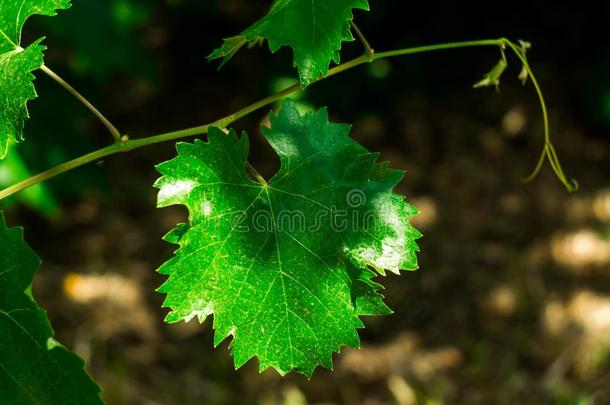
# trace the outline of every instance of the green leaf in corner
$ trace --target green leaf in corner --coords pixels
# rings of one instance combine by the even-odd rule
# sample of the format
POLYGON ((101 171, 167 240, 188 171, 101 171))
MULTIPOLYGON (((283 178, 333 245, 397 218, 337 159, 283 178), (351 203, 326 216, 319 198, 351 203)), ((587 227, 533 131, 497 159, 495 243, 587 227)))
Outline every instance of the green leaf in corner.
POLYGON ((164 238, 180 246, 174 257, 160 268, 158 272, 170 276, 158 291, 167 294, 164 306, 170 309, 166 322, 197 319, 201 322, 214 313, 215 345, 232 335, 231 349, 237 368, 256 355, 262 370, 273 366, 281 375, 294 370, 310 377, 317 365, 332 368, 332 353, 344 346, 359 347, 358 329, 363 327, 360 315, 383 315, 391 312, 383 302, 382 287, 373 280, 375 274, 417 269, 416 240, 421 234, 408 222, 418 211, 392 190, 403 177, 403 172, 388 168, 387 162, 377 164, 378 157, 350 138, 348 125, 329 123, 326 110, 300 115, 292 102, 286 101, 278 116, 270 115, 271 128, 263 128, 263 134, 280 157, 281 169, 268 183, 251 181, 245 169, 248 152, 248 136, 211 128, 207 142, 177 143, 178 157, 157 166, 162 176, 154 185, 159 188, 158 207, 183 204, 189 211, 189 223, 179 225, 164 238))
POLYGON ((268 14, 237 36, 225 39, 223 46, 217 49, 208 57, 210 60, 222 58, 222 66, 246 44, 251 44, 262 39, 267 39, 271 50, 274 54, 281 46, 290 46, 294 53, 294 65, 298 68, 301 84, 307 86, 317 79, 327 74, 331 62, 339 63, 342 42, 354 40, 349 26, 353 18, 352 9, 369 10, 368 0, 275 0, 268 14))
POLYGON ((28 117, 27 102, 37 97, 33 82, 34 77, 31 72, 41 67, 43 62, 43 52, 45 47, 41 45, 42 38, 27 46, 21 45, 21 31, 26 20, 34 14, 54 16, 57 9, 65 9, 70 7, 70 0, 0 0, 0 160, 6 156, 9 142, 22 142, 24 122, 28 117))
POLYGON ((45 312, 38 307, 32 296, 31 289, 32 280, 41 260, 23 239, 23 230, 19 228, 7 228, 2 212, 0 212, 0 404, 55 404, 60 405, 101 404, 98 387, 89 377, 83 369, 83 361, 52 338, 53 332, 45 312))

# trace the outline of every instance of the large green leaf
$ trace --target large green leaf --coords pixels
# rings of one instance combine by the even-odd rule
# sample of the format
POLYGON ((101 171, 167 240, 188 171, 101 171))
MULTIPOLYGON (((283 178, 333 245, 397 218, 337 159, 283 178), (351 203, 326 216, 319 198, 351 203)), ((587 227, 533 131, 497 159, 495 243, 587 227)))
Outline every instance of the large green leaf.
POLYGON ((217 49, 210 55, 209 59, 223 58, 223 65, 241 48, 247 44, 251 44, 262 39, 267 39, 272 52, 276 52, 281 46, 290 46, 294 53, 294 64, 298 69, 302 85, 306 86, 320 77, 328 73, 330 62, 340 63, 340 51, 342 42, 353 40, 350 28, 350 22, 353 18, 352 9, 359 9, 368 10, 368 0, 275 0, 268 14, 237 36, 226 39, 222 47, 217 49))
POLYGON ((43 62, 43 51, 45 47, 41 45, 42 38, 25 48, 21 43, 21 31, 26 20, 33 15, 55 15, 57 9, 67 9, 70 5, 70 0, 0 0, 0 159, 4 158, 10 141, 19 142, 23 140, 23 130, 24 122, 28 117, 27 102, 37 96, 32 82, 34 78, 31 72, 39 68, 43 62))
POLYGON ((387 163, 375 163, 378 158, 348 136, 349 125, 329 123, 326 110, 300 116, 292 102, 287 101, 277 116, 271 115, 271 128, 263 128, 263 133, 281 159, 281 170, 267 183, 252 181, 245 170, 249 139, 245 133, 240 138, 232 130, 227 136, 219 129, 211 128, 208 142, 177 143, 178 157, 157 166, 162 176, 157 182, 159 207, 183 203, 189 210, 189 223, 180 225, 166 236, 166 241, 181 245, 174 257, 158 270, 169 277, 159 290, 167 295, 164 306, 172 309, 165 320, 172 322, 197 318, 202 322, 214 313, 215 345, 232 335, 231 346, 237 368, 257 355, 261 370, 272 367, 282 374, 293 370, 310 376, 317 365, 332 367, 332 353, 344 345, 355 347, 359 345, 357 329, 363 327, 359 315, 382 315, 390 312, 383 302, 370 267, 381 273, 417 268, 415 239, 421 235, 408 221, 418 212, 392 191, 404 173, 387 167, 387 163))
POLYGON ((52 338, 53 332, 45 312, 36 305, 31 293, 31 284, 40 261, 36 254, 23 240, 23 230, 19 228, 7 228, 2 212, 0 212, 0 404, 96 404, 101 403, 98 386, 85 373, 82 360, 62 346, 52 338))

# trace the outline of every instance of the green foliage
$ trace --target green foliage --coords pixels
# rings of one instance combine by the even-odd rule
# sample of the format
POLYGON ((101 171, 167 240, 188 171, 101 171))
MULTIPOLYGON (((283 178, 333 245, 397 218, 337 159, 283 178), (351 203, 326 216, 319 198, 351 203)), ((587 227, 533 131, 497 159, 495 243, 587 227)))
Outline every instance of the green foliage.
POLYGON ((276 0, 267 15, 238 35, 225 40, 223 46, 217 49, 210 55, 209 59, 223 58, 223 65, 246 44, 252 44, 266 38, 273 53, 283 46, 290 46, 294 53, 294 65, 298 68, 301 84, 307 86, 317 79, 327 75, 331 61, 335 63, 340 63, 340 51, 342 42, 354 40, 350 28, 350 22, 353 18, 352 9, 368 10, 368 0, 276 0))
POLYGON ((177 143, 177 158, 157 166, 162 176, 157 182, 159 208, 180 203, 189 209, 189 224, 179 224, 165 239, 181 246, 174 257, 158 270, 169 277, 159 291, 167 294, 164 306, 170 308, 167 322, 188 321, 196 317, 202 322, 214 313, 215 345, 232 335, 231 347, 237 368, 256 355, 262 370, 273 366, 281 375, 292 370, 310 376, 317 365, 332 367, 332 353, 343 346, 358 347, 357 329, 363 327, 359 315, 382 315, 390 312, 383 302, 369 266, 381 273, 417 269, 415 239, 421 235, 408 221, 418 211, 391 191, 403 177, 403 172, 388 168, 387 162, 377 164, 378 154, 371 153, 348 136, 349 125, 329 123, 326 110, 300 115, 292 102, 287 101, 277 116, 270 115, 271 128, 263 128, 263 134, 280 157, 281 169, 268 183, 257 174, 258 183, 247 175, 248 136, 211 128, 208 142, 177 143))
POLYGON ((34 301, 31 292, 31 284, 40 261, 34 251, 24 242, 22 228, 7 228, 3 215, 0 211, 0 342, 0 404, 94 404, 101 403, 98 386, 84 373, 82 360, 66 349, 52 338, 53 333, 46 314, 34 301))
POLYGON ((4 158, 7 152, 9 141, 19 142, 23 140, 23 128, 25 119, 29 118, 26 103, 37 96, 32 82, 35 77, 30 73, 42 66, 44 46, 40 45, 42 39, 39 39, 24 49, 21 43, 21 31, 26 20, 31 16, 36 14, 45 15, 55 15, 57 9, 65 9, 70 7, 70 0, 0 0, 0 95, 0 150, 0 159, 4 158))
MULTIPOLYGON (((111 132, 115 143, 31 177, 26 163, 66 158, 51 146, 24 148, 0 165, 0 184, 17 181, 9 175, 29 178, 0 192, 0 201, 42 181, 91 162, 156 143, 208 133, 208 142, 178 143, 176 158, 157 166, 162 176, 157 182, 159 208, 176 204, 187 206, 190 220, 167 234, 164 240, 180 246, 173 257, 158 270, 168 278, 158 291, 166 294, 167 322, 198 320, 214 315, 215 346, 232 336, 230 347, 237 368, 257 356, 261 371, 272 367, 282 374, 293 371, 311 376, 317 366, 332 367, 332 355, 344 346, 358 347, 361 316, 390 314, 375 276, 417 269, 417 239, 422 235, 408 222, 418 211, 392 191, 404 176, 350 138, 348 125, 330 123, 326 110, 301 114, 294 102, 288 100, 277 115, 270 115, 270 127, 261 130, 281 160, 281 168, 268 183, 248 162, 249 137, 214 127, 223 127, 328 75, 331 62, 339 63, 342 42, 353 40, 350 26, 354 9, 368 10, 368 0, 275 0, 268 14, 242 33, 228 39, 208 59, 223 58, 222 67, 238 50, 267 40, 272 53, 284 46, 292 47, 301 86, 281 87, 278 92, 210 124, 132 140, 123 135, 104 115, 71 86, 43 65, 42 38, 22 48, 21 31, 27 17, 36 14, 50 15, 71 5, 69 0, 0 0, 0 159, 5 157, 9 143, 22 141, 24 121, 28 117, 27 102, 36 97, 32 71, 41 68, 89 109, 111 132)), ((8 229, 0 215, 0 403, 100 403, 98 388, 83 371, 82 361, 53 340, 49 320, 31 297, 31 282, 40 260, 25 243, 20 229, 8 229)), ((135 65, 147 71, 144 54, 132 34, 150 15, 145 1, 89 0, 54 31, 59 41, 72 42, 70 66, 81 74, 102 80, 117 70, 129 70, 135 65), (98 47, 99 61, 87 55, 92 42, 98 47), (81 25, 95 18, 97 24, 81 25)), ((367 54, 339 66, 341 72, 375 60, 436 50, 483 46, 499 47, 503 58, 475 87, 497 86, 507 67, 505 50, 510 48, 522 63, 521 80, 531 80, 539 98, 544 121, 545 145, 531 180, 547 158, 560 179, 571 191, 576 187, 564 174, 551 141, 545 100, 527 61, 528 42, 514 43, 504 38, 440 44, 373 53, 361 33, 367 54)), ((54 139, 51 122, 67 111, 63 102, 43 110, 49 115, 38 132, 45 133, 44 143, 54 139)), ((28 203, 50 211, 55 205, 41 206, 39 200, 50 201, 49 194, 31 188, 28 203)), ((65 141, 66 130, 58 129, 65 141)))

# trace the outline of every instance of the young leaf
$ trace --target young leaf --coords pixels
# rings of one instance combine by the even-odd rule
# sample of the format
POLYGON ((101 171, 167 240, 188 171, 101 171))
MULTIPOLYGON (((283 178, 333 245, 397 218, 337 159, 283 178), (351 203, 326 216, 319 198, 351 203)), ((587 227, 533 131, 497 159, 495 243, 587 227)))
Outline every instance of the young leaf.
POLYGON ((310 376, 318 365, 332 368, 332 354, 343 346, 358 347, 357 329, 363 327, 359 315, 383 315, 391 312, 384 304, 370 267, 380 272, 417 269, 415 240, 421 235, 408 221, 418 211, 391 191, 403 177, 403 172, 388 168, 387 163, 376 163, 378 158, 348 136, 349 125, 329 123, 326 109, 300 116, 292 102, 287 100, 278 115, 270 117, 271 126, 261 130, 281 159, 281 169, 268 183, 251 181, 245 169, 249 143, 246 133, 240 137, 232 130, 228 135, 216 128, 210 129, 208 142, 177 143, 178 157, 157 166, 162 176, 154 185, 159 188, 158 207, 183 204, 189 209, 189 223, 180 225, 166 236, 167 241, 180 245, 174 257, 158 270, 169 277, 159 290, 167 295, 164 306, 172 309, 165 321, 175 322, 197 318, 201 322, 214 313, 215 345, 232 335, 231 349, 237 368, 256 355, 262 370, 272 366, 281 374, 294 371, 310 376))
POLYGON ((70 8, 70 0, 0 0, 0 160, 5 157, 9 142, 19 142, 23 140, 23 128, 25 119, 29 118, 26 103, 37 96, 32 82, 34 78, 31 72, 42 67, 44 46, 41 45, 42 38, 23 49, 21 42, 21 31, 26 20, 33 15, 56 15, 56 10, 70 8))
POLYGON ((506 60, 503 56, 497 63, 489 72, 485 74, 483 79, 473 85, 474 88, 489 87, 495 86, 497 90, 499 90, 500 80, 508 65, 506 60))
POLYGON ((0 214, 0 404, 101 404, 98 387, 83 370, 83 361, 52 338, 53 332, 46 314, 34 301, 31 292, 31 284, 40 261, 36 254, 23 240, 23 230, 19 228, 7 228, 1 211, 0 214))
POLYGON ((238 35, 224 40, 223 46, 212 52, 208 59, 214 59, 223 58, 221 66, 225 64, 243 46, 261 39, 267 39, 272 52, 276 52, 281 46, 290 46, 294 53, 294 65, 298 68, 301 84, 307 86, 320 77, 324 76, 328 73, 330 62, 340 63, 340 52, 342 42, 354 40, 350 28, 350 22, 353 18, 352 9, 369 10, 368 0, 276 0, 267 15, 238 35))

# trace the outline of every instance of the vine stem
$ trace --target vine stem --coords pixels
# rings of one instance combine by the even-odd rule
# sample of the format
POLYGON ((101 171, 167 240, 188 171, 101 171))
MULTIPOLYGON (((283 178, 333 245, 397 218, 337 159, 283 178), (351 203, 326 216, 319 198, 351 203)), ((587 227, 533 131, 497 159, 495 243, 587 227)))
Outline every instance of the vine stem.
MULTIPOLYGON (((266 106, 291 94, 302 90, 301 85, 297 83, 277 93, 260 100, 232 114, 205 125, 169 132, 137 139, 123 139, 111 145, 59 165, 0 191, 0 201, 29 187, 89 163, 94 162, 111 155, 128 152, 146 146, 188 137, 207 134, 209 128, 213 126, 223 128, 261 108, 266 106)), ((473 47, 496 46, 502 47, 517 46, 505 38, 499 38, 438 44, 425 46, 421 46, 363 55, 330 69, 327 75, 318 79, 314 83, 318 82, 359 66, 376 60, 401 56, 444 50, 473 47)), ((545 117, 545 152, 550 156, 556 156, 550 142, 548 128, 548 117, 543 97, 540 97, 545 117)), ((549 159, 554 169, 559 162, 549 159)), ((542 94, 536 81, 532 80, 540 94, 542 94)), ((524 55, 515 52, 521 57, 527 62, 524 55)), ((79 94, 74 89, 74 93, 79 94)))
POLYGON ((362 32, 358 27, 352 20, 350 23, 354 31, 362 43, 365 49, 366 54, 370 59, 374 59, 374 54, 375 52, 366 38, 362 32))
POLYGON ((43 72, 62 86, 78 100, 99 119, 108 130, 116 143, 121 142, 121 133, 99 110, 80 93, 68 83, 47 66, 44 63, 40 68, 43 72))
POLYGON ((570 193, 578 190, 579 186, 578 182, 573 179, 568 179, 564 172, 554 147, 551 141, 548 111, 544 95, 537 79, 530 66, 525 53, 525 48, 520 47, 509 41, 505 44, 509 46, 514 53, 520 60, 537 93, 542 111, 544 130, 544 147, 535 167, 529 176, 521 180, 526 183, 531 182, 539 173, 544 163, 545 158, 549 160, 550 165, 557 176, 570 193))

